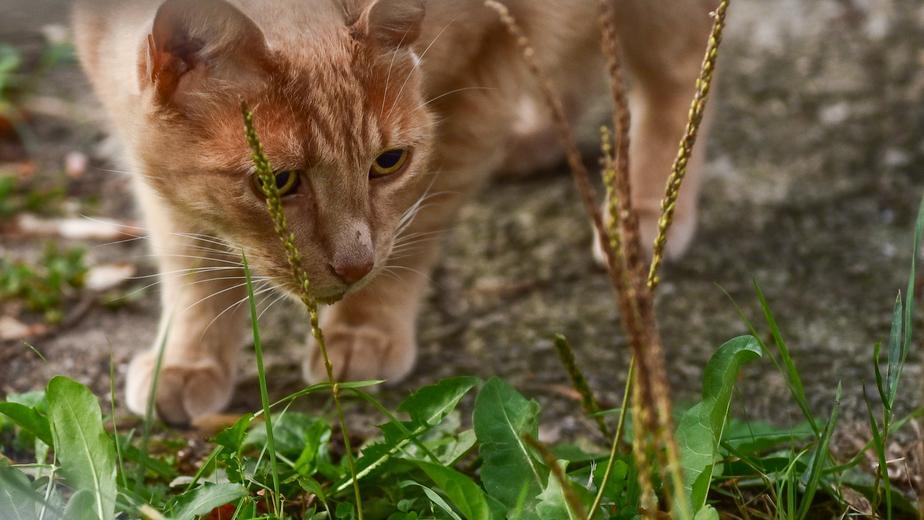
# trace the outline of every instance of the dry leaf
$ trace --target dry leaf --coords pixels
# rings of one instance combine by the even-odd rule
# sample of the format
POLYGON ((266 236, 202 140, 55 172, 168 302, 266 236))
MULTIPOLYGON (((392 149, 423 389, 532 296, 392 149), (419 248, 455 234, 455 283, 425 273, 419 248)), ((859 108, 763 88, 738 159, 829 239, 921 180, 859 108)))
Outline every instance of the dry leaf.
POLYGON ((44 219, 28 214, 18 216, 15 229, 21 234, 36 236, 50 236, 75 240, 112 240, 135 236, 131 232, 132 227, 118 221, 106 219, 67 218, 55 219, 44 219))

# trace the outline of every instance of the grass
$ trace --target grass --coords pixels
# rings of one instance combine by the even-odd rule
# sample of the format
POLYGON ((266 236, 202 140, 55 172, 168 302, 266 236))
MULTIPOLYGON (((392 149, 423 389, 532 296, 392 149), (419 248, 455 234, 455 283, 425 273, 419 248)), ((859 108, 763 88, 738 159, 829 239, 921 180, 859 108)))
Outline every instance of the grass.
MULTIPOLYGON (((639 511, 640 500, 633 460, 615 443, 608 454, 603 448, 561 456, 563 446, 543 446, 534 440, 541 417, 539 406, 499 379, 481 382, 472 378, 455 378, 419 389, 393 411, 366 392, 362 396, 383 414, 382 435, 367 441, 355 460, 367 518, 502 518, 502 511, 522 510, 522 518, 578 518, 577 510, 592 518, 630 518, 639 511), (458 403, 474 392, 473 432, 459 419, 458 403), (534 483, 523 496, 521 479, 514 476, 516 466, 525 468, 534 483), (528 437, 521 445, 513 439, 528 437)), ((272 403, 265 400, 262 424, 250 414, 212 440, 213 451, 184 482, 174 457, 155 448, 177 434, 160 429, 147 452, 138 448, 143 442, 112 433, 94 437, 86 449, 102 453, 114 448, 118 456, 96 473, 106 476, 118 493, 102 517, 121 512, 133 518, 155 510, 165 518, 190 518, 201 515, 218 518, 352 518, 357 507, 350 483, 351 471, 334 441, 335 430, 327 418, 280 410, 309 391, 272 403), (130 485, 125 474, 144 475, 139 485, 130 485), (162 474, 150 469, 161 465, 172 469, 162 474)), ((759 510, 747 510, 761 496, 773 497, 773 518, 816 518, 816 508, 833 502, 845 512, 849 506, 839 497, 840 490, 853 485, 843 480, 855 467, 849 464, 835 465, 829 442, 837 425, 837 405, 817 436, 808 428, 746 428, 720 413, 725 428, 720 438, 702 437, 726 468, 709 482, 708 506, 726 504, 722 499, 735 485, 746 500, 739 506, 752 518, 764 518, 759 510)), ((69 418, 67 426, 50 420, 49 410, 60 406, 61 391, 10 396, 0 406, 5 432, 4 451, 11 459, 0 463, 0 480, 10 488, 23 518, 38 518, 39 511, 68 511, 87 483, 77 484, 65 474, 56 480, 31 479, 41 472, 61 471, 61 463, 44 464, 38 454, 51 449, 55 456, 69 461, 73 447, 61 446, 41 432, 47 430, 102 431, 105 422, 98 410, 69 418), (30 452, 37 454, 34 463, 23 459, 30 452)), ((856 486, 873 504, 877 495, 891 498, 879 508, 885 517, 900 503, 899 516, 908 514, 912 500, 886 477, 870 489, 856 486)), ((70 401, 96 403, 96 398, 83 386, 71 382, 66 388, 70 401)), ((717 369, 721 380, 734 385, 738 368, 727 374, 713 359, 706 371, 717 369)), ((680 420, 677 435, 680 440, 701 431, 680 420)), ((876 434, 870 447, 879 454, 884 451, 884 438, 876 434)), ((896 430, 909 422, 904 418, 891 425, 896 430)), ((681 415, 696 416, 696 404, 681 415)), ((320 385, 312 391, 329 391, 330 385, 320 385)), ((704 386, 716 384, 707 374, 704 386)), ((681 457, 690 460, 681 442, 681 457)), ((0 510, 10 505, 0 498, 0 510)))
POLYGON ((86 254, 82 248, 61 249, 53 243, 49 243, 40 258, 33 262, 19 261, 0 257, 0 304, 17 304, 42 317, 46 322, 54 324, 60 321, 64 315, 64 306, 82 289, 88 269, 84 258, 86 254))
MULTIPOLYGON (((92 498, 89 518, 141 517, 152 518, 357 518, 361 508, 367 518, 404 519, 433 518, 631 518, 640 513, 643 499, 636 464, 623 439, 635 438, 626 405, 620 407, 614 444, 580 449, 566 445, 547 446, 536 441, 541 415, 540 406, 500 379, 456 377, 418 389, 393 410, 362 389, 377 382, 339 383, 344 399, 359 399, 382 416, 381 435, 367 440, 355 456, 355 471, 350 467, 335 424, 328 417, 289 411, 292 403, 310 394, 331 391, 331 384, 315 385, 271 403, 262 391, 263 411, 246 415, 210 440, 208 454, 185 471, 174 453, 178 433, 156 426, 149 441, 131 431, 119 433, 114 416, 104 419, 96 397, 82 384, 56 377, 45 392, 8 396, 0 405, 0 488, 0 511, 14 511, 23 519, 66 518, 92 498), (91 473, 78 472, 70 465, 88 452, 96 463, 91 473), (471 420, 462 419, 459 404, 475 395, 471 420), (360 503, 353 491, 353 483, 361 488, 360 503), (75 407, 79 413, 61 413, 75 407)), ((756 325, 746 324, 757 334, 734 339, 719 348, 704 370, 703 399, 684 410, 675 410, 679 453, 684 469, 684 501, 703 518, 732 515, 744 518, 804 519, 852 511, 844 496, 848 488, 863 495, 883 518, 907 518, 916 514, 916 504, 907 486, 890 478, 884 454, 890 438, 924 412, 921 408, 901 418, 894 415, 913 328, 906 323, 908 294, 896 306, 884 372, 876 348, 870 368, 880 390, 868 397, 871 439, 861 451, 842 463, 830 444, 838 426, 840 388, 827 421, 805 406, 804 423, 787 428, 737 421, 728 413, 738 375, 760 359, 789 381, 795 408, 805 396, 797 363, 785 343, 761 344, 756 325), (868 452, 882 463, 869 474, 858 470, 868 452), (877 406, 885 415, 874 418, 877 406)), ((770 336, 783 337, 765 296, 754 286, 770 336)), ((654 492, 662 501, 669 496, 665 481, 654 480, 654 492)), ((260 325, 254 320, 254 343, 260 360, 260 325)), ((923 199, 915 239, 920 240, 924 218, 923 199)), ((266 372, 258 362, 261 386, 265 384, 266 372)), ((609 417, 608 412, 595 412, 587 417, 609 417)))

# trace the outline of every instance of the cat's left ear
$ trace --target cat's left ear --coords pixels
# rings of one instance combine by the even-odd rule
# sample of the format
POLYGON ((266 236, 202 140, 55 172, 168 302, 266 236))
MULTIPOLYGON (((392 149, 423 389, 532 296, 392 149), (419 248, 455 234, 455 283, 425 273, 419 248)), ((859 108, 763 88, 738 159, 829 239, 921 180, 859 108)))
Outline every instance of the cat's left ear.
POLYGON ((376 45, 388 49, 395 49, 409 47, 419 38, 423 21, 425 16, 425 5, 424 0, 375 0, 365 11, 357 22, 356 29, 366 38, 376 45))

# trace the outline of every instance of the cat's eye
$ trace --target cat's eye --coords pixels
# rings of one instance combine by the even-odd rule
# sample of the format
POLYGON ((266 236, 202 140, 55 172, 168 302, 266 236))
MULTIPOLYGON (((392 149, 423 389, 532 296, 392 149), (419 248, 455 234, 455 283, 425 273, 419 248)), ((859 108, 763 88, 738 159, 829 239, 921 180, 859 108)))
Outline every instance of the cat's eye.
POLYGON ((390 149, 380 154, 374 161, 370 169, 370 177, 377 178, 393 175, 402 171, 408 163, 410 152, 406 149, 390 149))
MULTIPOLYGON (((274 174, 275 184, 280 197, 284 197, 293 193, 297 190, 300 184, 300 174, 298 171, 290 170, 283 170, 277 172, 274 174)), ((259 178, 254 175, 254 180, 258 193, 263 193, 261 183, 259 178)))

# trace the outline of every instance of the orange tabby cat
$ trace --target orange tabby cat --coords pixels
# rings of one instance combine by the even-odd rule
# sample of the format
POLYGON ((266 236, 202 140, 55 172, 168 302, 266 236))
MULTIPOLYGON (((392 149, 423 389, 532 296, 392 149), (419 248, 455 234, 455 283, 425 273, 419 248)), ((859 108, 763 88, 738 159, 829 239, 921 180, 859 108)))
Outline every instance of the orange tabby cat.
MULTIPOLYGON (((223 408, 230 400, 246 319, 239 253, 244 250, 258 275, 258 293, 292 288, 285 256, 253 180, 253 166, 242 132, 241 99, 254 109, 257 129, 274 168, 288 218, 317 299, 334 303, 322 317, 331 357, 339 378, 400 380, 413 368, 416 352, 415 322, 428 273, 439 255, 434 235, 445 229, 462 202, 507 160, 525 169, 557 159, 550 150, 550 133, 539 118, 525 129, 516 120, 533 84, 496 14, 476 0, 170 0, 162 4, 145 0, 79 0, 74 15, 80 58, 124 145, 153 249, 160 262, 163 306, 162 332, 167 335, 156 404, 162 419, 180 424, 223 408)), ((620 36, 635 85, 631 98, 634 111, 631 172, 646 239, 653 238, 658 202, 682 128, 710 21, 708 0, 617 0, 620 36)), ((530 36, 545 70, 564 93, 575 119, 605 91, 594 0, 506 0, 506 4, 530 36)), ((127 375, 128 408, 143 413, 155 365, 156 347, 136 356, 127 375)), ((674 253, 684 249, 694 233, 696 165, 678 209, 674 253)), ((308 381, 324 380, 323 365, 314 347, 305 362, 308 381)))

